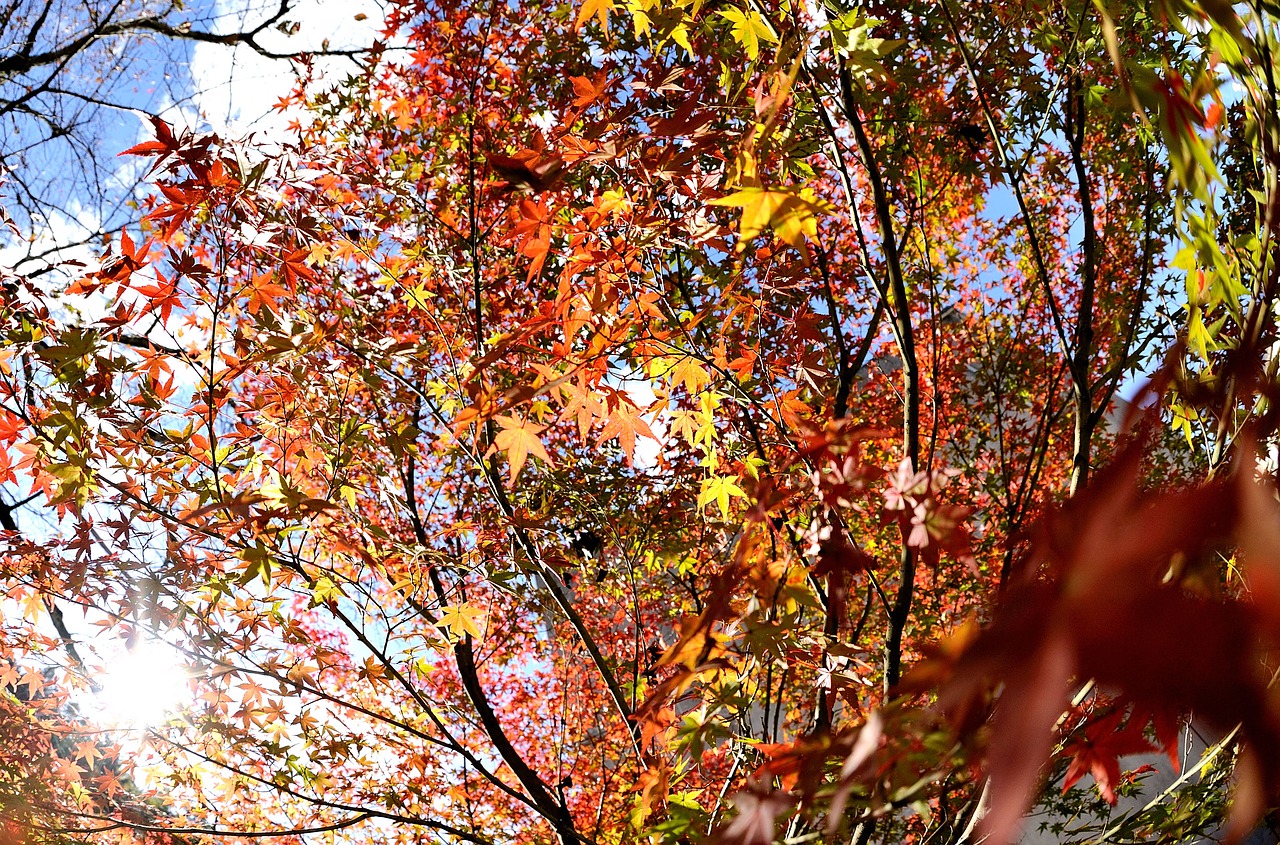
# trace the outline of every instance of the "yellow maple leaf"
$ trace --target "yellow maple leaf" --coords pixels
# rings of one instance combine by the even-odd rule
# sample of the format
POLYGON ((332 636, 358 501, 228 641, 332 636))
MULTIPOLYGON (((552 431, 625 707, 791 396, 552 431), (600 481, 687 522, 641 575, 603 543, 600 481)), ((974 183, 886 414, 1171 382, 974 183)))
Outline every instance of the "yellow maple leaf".
POLYGON ((689 55, 693 56, 693 49, 689 40, 689 32, 683 21, 671 29, 669 34, 669 38, 685 50, 689 55))
POLYGON ((326 576, 321 576, 315 583, 312 589, 312 598, 309 607, 315 607, 343 597, 342 590, 333 580, 326 576))
POLYGON ((730 511, 730 497, 745 498, 746 494, 738 484, 736 476, 717 476, 702 480, 700 493, 697 502, 699 508, 703 508, 712 502, 716 502, 723 517, 728 518, 730 511))
POLYGON ((735 40, 744 47, 750 60, 754 61, 759 56, 759 45, 761 41, 777 43, 778 37, 767 20, 755 11, 746 11, 735 8, 727 8, 717 13, 732 23, 732 34, 735 40))
POLYGON ((697 435, 701 422, 701 417, 697 411, 681 410, 672 413, 668 425, 670 433, 681 437, 692 446, 697 446, 697 435))
POLYGON ((745 243, 769 226, 780 238, 795 248, 803 250, 805 238, 817 236, 817 215, 829 213, 833 210, 831 205, 818 197, 809 188, 773 188, 745 187, 730 195, 713 201, 712 205, 739 207, 743 210, 739 228, 741 239, 737 250, 745 250, 745 243))
POLYGON ((451 638, 460 639, 465 636, 477 638, 482 634, 479 622, 484 616, 484 611, 465 602, 457 605, 447 605, 442 607, 436 626, 446 631, 451 638))

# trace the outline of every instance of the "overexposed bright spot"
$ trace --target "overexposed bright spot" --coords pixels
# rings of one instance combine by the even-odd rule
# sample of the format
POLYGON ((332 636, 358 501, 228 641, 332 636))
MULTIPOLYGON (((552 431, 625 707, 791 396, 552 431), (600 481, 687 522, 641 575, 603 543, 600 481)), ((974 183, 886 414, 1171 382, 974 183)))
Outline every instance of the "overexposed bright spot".
POLYGON ((665 412, 655 414, 648 411, 657 401, 657 396, 653 388, 653 382, 637 371, 621 378, 621 385, 632 401, 643 411, 641 417, 649 427, 654 436, 652 438, 642 435, 637 438, 633 458, 635 468, 646 474, 657 467, 666 439, 668 418, 665 412))
POLYGON ((529 122, 544 132, 549 132, 558 122, 555 116, 549 111, 545 109, 530 115, 529 122))
POLYGON ((154 641, 140 641, 131 649, 122 649, 105 663, 103 672, 96 680, 97 688, 83 705, 93 716, 110 725, 137 728, 159 724, 170 714, 181 707, 189 697, 188 674, 174 650, 165 644, 154 641))

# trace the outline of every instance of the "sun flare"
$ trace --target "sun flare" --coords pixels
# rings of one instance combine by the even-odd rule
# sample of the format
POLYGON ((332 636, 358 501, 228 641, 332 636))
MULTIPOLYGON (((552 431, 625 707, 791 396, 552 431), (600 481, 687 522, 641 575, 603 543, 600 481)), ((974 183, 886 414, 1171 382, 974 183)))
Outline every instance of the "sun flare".
POLYGON ((189 694, 186 671, 172 648, 155 641, 142 641, 129 648, 124 648, 106 662, 105 671, 97 679, 97 688, 86 705, 105 723, 135 728, 158 724, 169 714, 180 707, 189 694))

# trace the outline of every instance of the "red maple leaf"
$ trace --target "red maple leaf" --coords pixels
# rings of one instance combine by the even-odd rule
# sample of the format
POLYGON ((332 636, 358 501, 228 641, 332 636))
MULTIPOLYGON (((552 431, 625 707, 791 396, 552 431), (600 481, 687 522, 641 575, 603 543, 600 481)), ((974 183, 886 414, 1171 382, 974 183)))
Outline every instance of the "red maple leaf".
POLYGON ((179 148, 178 142, 172 131, 171 127, 163 120, 156 116, 151 116, 150 120, 155 134, 155 140, 141 142, 118 154, 120 156, 130 155, 141 156, 157 156, 161 159, 179 148))
POLYGON ((495 153, 486 153, 486 159, 491 169, 514 189, 538 193, 554 188, 562 179, 565 171, 565 161, 561 156, 554 154, 541 155, 533 150, 524 150, 512 156, 495 153))
POLYGON ((1123 708, 1119 708, 1087 725, 1065 750, 1072 755, 1062 787, 1064 794, 1086 774, 1092 775, 1104 800, 1114 806, 1116 802, 1115 787, 1123 778, 1119 760, 1126 756, 1154 751, 1156 747, 1145 738, 1143 721, 1136 717, 1129 718, 1127 723, 1122 726, 1126 713, 1123 708))

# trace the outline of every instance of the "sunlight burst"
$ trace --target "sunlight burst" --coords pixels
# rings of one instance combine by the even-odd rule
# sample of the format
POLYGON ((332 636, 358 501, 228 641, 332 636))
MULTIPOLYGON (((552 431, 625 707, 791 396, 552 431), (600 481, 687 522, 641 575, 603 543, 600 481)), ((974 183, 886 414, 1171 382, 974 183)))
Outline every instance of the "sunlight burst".
POLYGON ((136 643, 131 649, 123 649, 107 661, 104 672, 97 680, 98 688, 92 695, 87 707, 106 723, 130 727, 143 727, 158 724, 170 713, 180 707, 189 694, 186 671, 171 648, 156 640, 136 643))

